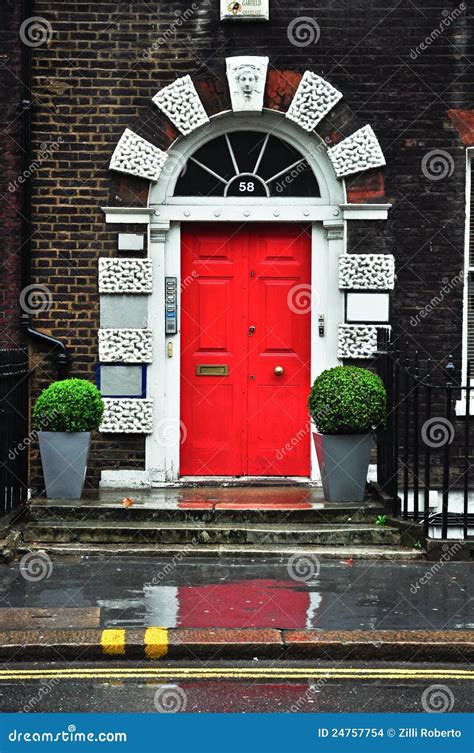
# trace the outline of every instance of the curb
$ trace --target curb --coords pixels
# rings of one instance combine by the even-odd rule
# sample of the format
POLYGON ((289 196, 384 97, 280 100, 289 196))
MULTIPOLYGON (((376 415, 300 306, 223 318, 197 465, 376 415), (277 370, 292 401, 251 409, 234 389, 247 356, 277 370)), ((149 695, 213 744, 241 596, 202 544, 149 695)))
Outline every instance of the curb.
POLYGON ((8 630, 0 631, 0 660, 4 662, 25 660, 32 661, 44 660, 57 661, 67 660, 84 661, 102 659, 193 659, 218 660, 267 659, 292 660, 300 659, 345 660, 433 661, 468 662, 474 660, 474 631, 339 631, 311 630, 192 628, 150 628, 26 631, 8 630))

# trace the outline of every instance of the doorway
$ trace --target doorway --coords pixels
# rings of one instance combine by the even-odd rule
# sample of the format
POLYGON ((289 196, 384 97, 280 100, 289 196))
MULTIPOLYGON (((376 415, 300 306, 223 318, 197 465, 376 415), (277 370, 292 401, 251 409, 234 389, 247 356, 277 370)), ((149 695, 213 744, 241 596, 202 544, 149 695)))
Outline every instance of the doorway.
POLYGON ((182 230, 181 313, 181 419, 183 430, 180 465, 181 476, 310 476, 310 431, 307 409, 307 398, 310 386, 311 334, 311 227, 294 224, 220 224, 186 223, 182 230))

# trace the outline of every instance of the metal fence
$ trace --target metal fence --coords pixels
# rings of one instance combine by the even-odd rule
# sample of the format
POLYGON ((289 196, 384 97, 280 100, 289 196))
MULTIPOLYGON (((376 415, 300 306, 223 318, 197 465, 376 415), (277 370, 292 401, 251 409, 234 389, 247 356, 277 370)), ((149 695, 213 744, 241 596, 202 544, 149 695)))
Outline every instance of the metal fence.
POLYGON ((0 516, 4 516, 23 505, 27 500, 28 480, 28 378, 29 373, 28 354, 27 349, 0 350, 0 516))
POLYGON ((451 356, 440 368, 429 359, 421 359, 418 353, 394 349, 387 336, 382 334, 377 356, 377 370, 387 389, 388 405, 386 426, 378 430, 377 456, 378 460, 378 483, 393 500, 393 515, 423 522, 423 533, 428 538, 431 526, 440 526, 441 539, 448 539, 448 527, 460 527, 465 539, 469 538, 469 528, 474 522, 469 511, 469 486, 474 477, 471 467, 473 423, 471 419, 471 368, 468 363, 466 385, 461 384, 451 356), (438 493, 441 504, 430 508, 430 492, 438 493))

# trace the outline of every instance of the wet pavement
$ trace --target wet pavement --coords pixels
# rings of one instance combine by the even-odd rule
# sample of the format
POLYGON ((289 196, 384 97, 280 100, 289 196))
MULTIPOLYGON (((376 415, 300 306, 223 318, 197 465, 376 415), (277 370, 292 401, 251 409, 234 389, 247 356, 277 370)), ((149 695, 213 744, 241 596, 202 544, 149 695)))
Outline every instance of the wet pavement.
MULTIPOLYGON (((220 675, 211 680, 177 679, 175 669, 171 669, 167 677, 142 679, 138 676, 143 663, 136 665, 137 673, 127 663, 128 678, 117 678, 112 671, 121 667, 120 663, 107 661, 90 665, 90 672, 105 673, 101 676, 73 678, 70 664, 27 664, 26 670, 40 671, 42 667, 49 671, 48 679, 26 680, 19 675, 25 664, 8 664, 13 675, 19 670, 18 677, 7 680, 0 679, 0 705, 3 712, 124 712, 161 713, 165 711, 179 713, 225 712, 256 713, 376 712, 423 713, 427 709, 423 702, 431 688, 442 687, 446 698, 445 711, 472 713, 472 679, 455 679, 461 666, 444 664, 435 668, 443 673, 443 679, 422 674, 434 670, 433 664, 425 664, 365 663, 337 664, 336 671, 344 670, 345 678, 335 678, 332 672, 334 665, 327 662, 292 662, 293 671, 299 668, 310 670, 308 679, 289 680, 286 674, 287 666, 264 662, 245 664, 244 668, 255 667, 253 679, 238 679, 243 663, 219 664, 220 675), (273 680, 258 679, 260 666, 263 674, 269 666, 275 675, 273 680), (358 677, 365 669, 372 673, 381 670, 373 680, 358 677), (399 669, 406 672, 406 676, 394 677, 399 669), (226 679, 226 672, 235 674, 235 679, 226 679), (61 678, 61 671, 67 672, 67 678, 61 678)), ((181 670, 186 676, 186 666, 181 670)))
MULTIPOLYGON (((83 608, 99 607, 101 627, 248 627, 301 628, 335 630, 464 630, 474 628, 474 611, 472 597, 472 563, 396 563, 353 560, 318 562, 312 558, 259 560, 192 559, 184 554, 170 559, 134 557, 54 559, 39 580, 32 580, 32 568, 26 570, 18 562, 0 565, 0 608, 76 609, 79 627, 83 608)), ((11 626, 18 629, 21 618, 17 612, 11 626)))

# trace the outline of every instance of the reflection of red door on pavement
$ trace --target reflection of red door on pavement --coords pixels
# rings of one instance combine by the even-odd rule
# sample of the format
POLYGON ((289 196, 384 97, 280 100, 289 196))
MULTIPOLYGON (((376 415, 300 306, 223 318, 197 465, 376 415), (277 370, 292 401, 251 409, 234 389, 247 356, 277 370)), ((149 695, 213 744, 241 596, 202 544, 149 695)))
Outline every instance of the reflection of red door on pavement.
POLYGON ((186 225, 182 240, 182 280, 187 281, 182 291, 181 419, 186 429, 181 455, 181 475, 198 475, 309 476, 310 451, 307 410, 307 397, 310 385, 310 264, 311 246, 309 229, 294 225, 186 225))

